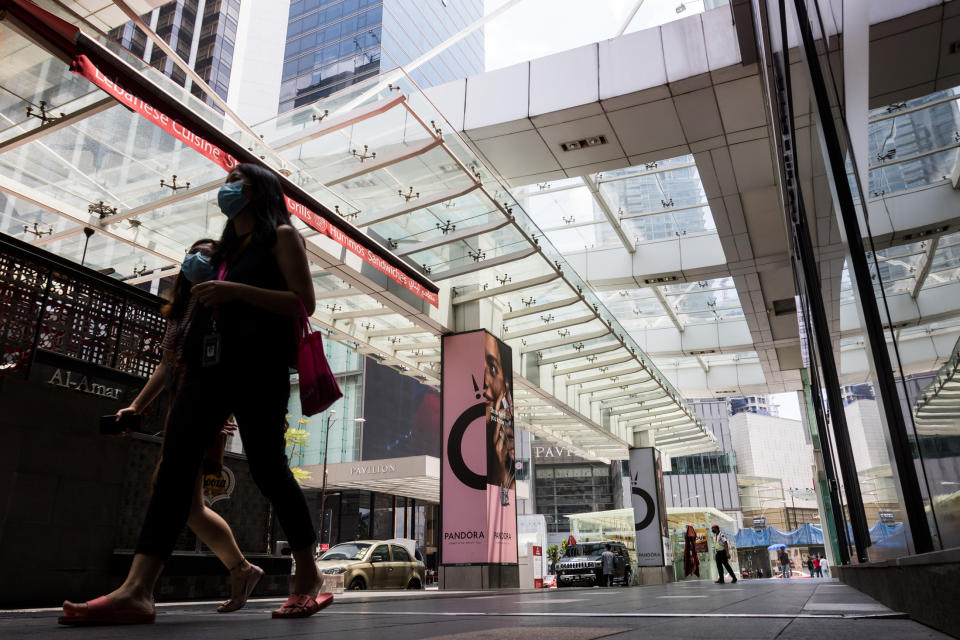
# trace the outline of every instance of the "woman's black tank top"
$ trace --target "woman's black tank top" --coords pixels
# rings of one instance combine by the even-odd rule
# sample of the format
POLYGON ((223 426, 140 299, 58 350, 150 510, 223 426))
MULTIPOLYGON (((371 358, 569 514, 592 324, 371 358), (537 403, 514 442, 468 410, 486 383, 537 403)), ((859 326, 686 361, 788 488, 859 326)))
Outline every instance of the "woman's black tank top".
MULTIPOLYGON (((261 364, 265 359, 290 363, 294 361, 296 339, 294 318, 270 312, 244 302, 234 301, 219 305, 212 316, 211 310, 201 304, 197 304, 197 313, 184 346, 184 358, 188 365, 200 363, 203 336, 212 332, 215 318, 216 330, 221 335, 221 363, 239 364, 261 364)), ((288 286, 270 247, 254 242, 244 242, 234 256, 229 256, 226 261, 227 269, 224 280, 272 290, 287 291, 288 286)))

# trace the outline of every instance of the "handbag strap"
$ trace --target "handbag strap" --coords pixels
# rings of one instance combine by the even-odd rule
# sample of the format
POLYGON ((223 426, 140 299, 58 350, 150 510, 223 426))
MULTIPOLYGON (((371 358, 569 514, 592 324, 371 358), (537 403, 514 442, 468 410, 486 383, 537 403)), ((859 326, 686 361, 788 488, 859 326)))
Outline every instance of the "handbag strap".
POLYGON ((295 293, 301 312, 299 319, 299 339, 301 340, 312 333, 313 331, 305 306, 300 296, 295 293))

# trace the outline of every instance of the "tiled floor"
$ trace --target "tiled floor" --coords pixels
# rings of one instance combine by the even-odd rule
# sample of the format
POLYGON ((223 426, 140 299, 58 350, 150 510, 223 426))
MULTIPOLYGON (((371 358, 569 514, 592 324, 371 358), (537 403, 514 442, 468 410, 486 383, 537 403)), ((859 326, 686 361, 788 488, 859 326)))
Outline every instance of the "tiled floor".
POLYGON ((693 638, 784 639, 805 637, 854 639, 886 637, 906 640, 947 637, 898 614, 849 587, 828 581, 741 580, 735 585, 718 585, 702 582, 626 588, 577 588, 543 591, 453 592, 366 592, 338 595, 333 606, 308 620, 270 620, 269 612, 280 600, 255 600, 239 613, 217 615, 211 603, 180 603, 160 604, 156 625, 131 627, 65 628, 56 625, 57 610, 0 611, 0 638, 178 638, 189 639, 311 637, 383 640, 431 639, 482 640, 591 640, 597 638, 693 638))

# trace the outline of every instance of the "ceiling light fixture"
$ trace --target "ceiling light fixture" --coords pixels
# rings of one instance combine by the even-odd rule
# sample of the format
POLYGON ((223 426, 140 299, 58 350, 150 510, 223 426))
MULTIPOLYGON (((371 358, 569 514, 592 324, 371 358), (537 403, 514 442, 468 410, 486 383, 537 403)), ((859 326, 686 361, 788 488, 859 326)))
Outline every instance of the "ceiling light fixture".
POLYGON ((565 152, 579 150, 583 148, 602 145, 607 143, 606 137, 602 135, 594 136, 583 139, 566 142, 560 144, 561 149, 565 152))

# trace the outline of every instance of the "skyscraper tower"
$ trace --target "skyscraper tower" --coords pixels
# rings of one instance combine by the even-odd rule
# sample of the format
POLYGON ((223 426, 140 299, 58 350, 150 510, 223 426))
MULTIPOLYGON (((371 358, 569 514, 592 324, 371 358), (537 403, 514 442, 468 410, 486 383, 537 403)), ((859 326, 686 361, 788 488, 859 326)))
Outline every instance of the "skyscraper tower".
MULTIPOLYGON (((230 82, 240 9, 240 0, 174 0, 141 17, 181 58, 186 61, 221 98, 226 99, 230 82)), ((213 104, 198 86, 158 47, 131 21, 110 31, 110 35, 124 46, 201 99, 213 104)))
MULTIPOLYGON (((281 113, 315 101, 380 73, 410 62, 451 37, 483 16, 483 0, 295 0, 290 6, 279 103, 281 113)), ((482 72, 484 68, 483 30, 478 29, 413 71, 411 76, 420 87, 425 88, 482 72)))

